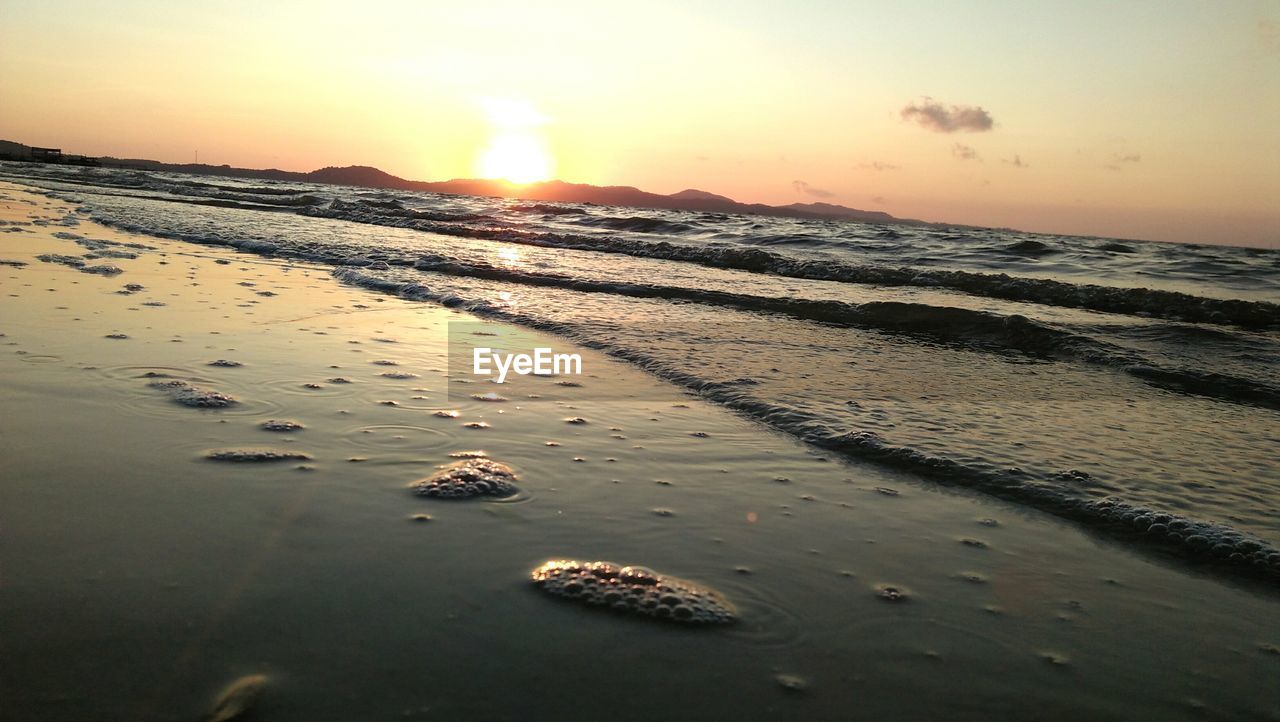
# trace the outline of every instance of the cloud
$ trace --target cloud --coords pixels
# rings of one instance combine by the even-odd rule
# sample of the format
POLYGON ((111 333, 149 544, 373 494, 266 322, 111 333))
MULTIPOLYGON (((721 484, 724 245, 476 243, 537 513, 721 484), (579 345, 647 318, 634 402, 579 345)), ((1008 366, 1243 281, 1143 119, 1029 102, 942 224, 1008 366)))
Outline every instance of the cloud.
POLYGON ((867 162, 859 163, 856 167, 860 169, 869 169, 879 172, 899 170, 901 166, 891 164, 878 161, 874 161, 872 162, 867 162))
POLYGON ((792 184, 794 190, 800 193, 819 198, 830 198, 835 196, 835 194, 827 190, 812 186, 805 181, 795 180, 792 184))
POLYGON ((870 199, 876 204, 883 205, 886 203, 886 199, 882 196, 877 196, 870 199))
POLYGON ((1017 168, 1026 168, 1031 167, 1022 161, 1019 154, 1015 154, 1012 160, 1003 160, 1004 163, 1009 164, 1017 168))
POLYGON ((958 143, 955 143, 952 148, 952 155, 961 160, 981 160, 978 155, 975 149, 970 146, 958 143))
POLYGON ((1128 164, 1135 164, 1141 162, 1141 154, 1126 154, 1124 155, 1112 153, 1112 162, 1103 167, 1110 170, 1117 171, 1121 170, 1123 165, 1128 164))
POLYGON ((927 97, 918 104, 909 104, 900 111, 901 118, 905 121, 915 120, 921 127, 934 132, 951 133, 960 131, 969 132, 983 132, 990 131, 994 125, 993 117, 983 108, 976 106, 945 106, 927 97))

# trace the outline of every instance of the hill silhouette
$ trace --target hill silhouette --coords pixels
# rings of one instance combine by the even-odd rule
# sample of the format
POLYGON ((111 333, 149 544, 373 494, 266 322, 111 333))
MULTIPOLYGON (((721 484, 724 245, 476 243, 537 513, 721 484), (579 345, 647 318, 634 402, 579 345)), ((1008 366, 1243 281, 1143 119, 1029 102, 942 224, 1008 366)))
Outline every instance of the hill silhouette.
MULTIPOLYGON (((393 190, 402 190, 516 199, 716 213, 725 213, 918 225, 934 225, 919 220, 898 218, 884 212, 863 210, 827 203, 798 203, 781 206, 742 203, 725 196, 697 189, 687 189, 668 195, 647 192, 631 186, 600 186, 555 180, 523 184, 487 179, 456 179, 444 181, 417 181, 401 178, 370 166, 327 167, 305 173, 275 169, 238 168, 227 165, 192 164, 173 164, 144 159, 124 159, 105 157, 101 159, 103 166, 215 176, 329 184, 393 190)), ((19 146, 8 141, 0 141, 0 145, 19 146)))

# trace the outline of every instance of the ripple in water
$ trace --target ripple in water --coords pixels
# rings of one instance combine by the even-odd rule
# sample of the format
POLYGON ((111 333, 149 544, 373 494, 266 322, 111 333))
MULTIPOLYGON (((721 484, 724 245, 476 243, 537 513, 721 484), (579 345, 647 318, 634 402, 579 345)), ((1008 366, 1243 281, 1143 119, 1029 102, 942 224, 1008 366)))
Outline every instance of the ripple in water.
POLYGON ((359 426, 343 432, 343 439, 352 446, 359 448, 374 448, 382 450, 410 452, 430 452, 446 448, 450 443, 450 435, 441 430, 411 425, 389 424, 359 426))

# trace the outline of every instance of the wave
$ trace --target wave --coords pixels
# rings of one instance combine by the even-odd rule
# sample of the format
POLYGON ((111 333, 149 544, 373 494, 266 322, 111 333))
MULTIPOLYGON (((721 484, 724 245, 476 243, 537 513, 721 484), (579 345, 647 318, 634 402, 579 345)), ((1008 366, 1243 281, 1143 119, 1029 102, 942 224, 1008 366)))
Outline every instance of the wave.
POLYGON ((685 223, 641 216, 625 217, 583 215, 572 220, 577 224, 638 233, 655 233, 678 234, 699 230, 696 226, 685 223))
POLYGON ((493 221, 493 217, 487 214, 477 213, 458 213, 410 208, 404 206, 403 201, 396 199, 376 201, 345 201, 335 198, 328 207, 322 208, 311 207, 300 210, 300 214, 315 217, 322 217, 388 226, 413 228, 417 223, 462 223, 476 221, 493 221), (378 218, 378 221, 366 220, 370 218, 378 218))
POLYGON ((1043 358, 1092 363, 1117 368, 1159 388, 1280 410, 1280 390, 1259 381, 1194 369, 1160 367, 1139 354, 1078 333, 1019 315, 1003 315, 986 311, 918 303, 877 301, 858 304, 845 302, 771 297, 677 286, 598 281, 463 262, 448 257, 425 254, 412 264, 416 270, 538 286, 549 286, 582 292, 603 293, 646 298, 679 299, 749 310, 778 313, 805 320, 915 336, 989 350, 1014 351, 1043 358))
POLYGON ((1019 241, 1003 249, 1007 252, 1020 255, 1035 256, 1039 256, 1053 254, 1059 252, 1041 241, 1032 240, 1031 239, 1019 241))
MULTIPOLYGON (((627 361, 655 375, 685 387, 710 400, 818 446, 947 484, 969 488, 1075 521, 1100 534, 1167 552, 1186 562, 1200 564, 1225 573, 1275 582, 1280 579, 1280 549, 1225 524, 1195 520, 1178 514, 1131 504, 1119 498, 1091 499, 1072 495, 1066 485, 1046 484, 1018 470, 962 462, 889 443, 873 432, 832 429, 830 422, 804 410, 751 396, 750 384, 711 381, 672 368, 663 361, 636 350, 582 335, 573 325, 536 318, 486 301, 464 299, 449 291, 438 291, 423 283, 386 278, 352 268, 336 268, 331 274, 341 282, 414 300, 437 302, 482 316, 525 325, 573 339, 577 343, 627 361)), ((1055 475, 1067 482, 1088 478, 1086 471, 1066 470, 1055 475)))
POLYGON ((1280 304, 1263 301, 1207 298, 1175 291, 1079 284, 1056 280, 967 271, 849 264, 838 260, 799 259, 757 247, 689 245, 612 237, 600 237, 532 231, 506 227, 485 227, 429 222, 403 215, 390 216, 363 205, 336 201, 327 208, 311 207, 299 211, 305 215, 392 226, 450 235, 537 246, 610 253, 674 261, 803 279, 875 285, 942 288, 984 297, 1112 313, 1262 329, 1280 329, 1280 304))
MULTIPOLYGON (((1136 497, 1104 499, 1090 496, 1109 486, 1105 463, 1095 484, 1072 483, 1085 473, 1061 469, 1034 453, 1016 460, 1026 471, 999 467, 997 451, 971 446, 934 445, 903 431, 904 443, 893 443, 870 430, 893 435, 880 421, 824 404, 793 406, 795 396, 772 396, 771 385, 712 381, 682 372, 675 357, 651 357, 620 340, 591 338, 589 328, 537 317, 540 311, 484 301, 466 286, 492 287, 449 280, 451 276, 593 293, 694 302, 745 310, 764 318, 774 313, 825 325, 856 327, 886 334, 914 337, 973 350, 1099 364, 1161 388, 1264 406, 1280 404, 1275 388, 1251 379, 1165 363, 1182 355, 1152 359, 1142 338, 1132 339, 1142 352, 1113 344, 1130 340, 1110 332, 1132 326, 1174 349, 1185 326, 1114 319, 1086 327, 982 309, 958 308, 939 303, 940 293, 895 301, 852 302, 751 293, 750 284, 718 292, 687 280, 678 285, 621 282, 609 276, 587 278, 462 260, 446 254, 416 251, 444 239, 416 241, 401 233, 395 246, 382 233, 372 242, 333 234, 333 228, 292 226, 302 221, 270 220, 262 232, 246 218, 228 218, 230 225, 166 223, 161 216, 108 213, 168 230, 168 234, 119 222, 116 227, 195 242, 230 246, 255 253, 324 262, 340 266, 333 273, 339 280, 411 299, 437 303, 553 332, 633 363, 723 405, 818 446, 945 483, 975 489, 1078 522, 1107 536, 1132 540, 1182 559, 1241 574, 1280 578, 1280 552, 1231 526, 1206 522, 1171 512, 1184 509, 1179 498, 1148 501, 1140 486, 1132 486, 1143 502, 1171 510, 1132 504, 1136 497)), ((714 267, 724 257, 758 272, 807 278, 857 271, 873 274, 913 274, 903 285, 938 286, 930 279, 974 277, 1036 284, 1040 281, 987 274, 850 265, 839 261, 795 259, 762 248, 688 246, 631 239, 561 235, 459 220, 481 215, 409 208, 413 197, 378 198, 378 204, 347 201, 303 208, 298 215, 342 218, 410 229, 552 247, 609 243, 628 249, 611 252, 648 257, 694 253, 695 263, 714 267)), ((1231 344, 1234 337, 1268 340, 1268 336, 1207 327, 1205 339, 1189 341, 1195 347, 1231 344)), ((460 202, 448 209, 492 207, 460 202)), ((1186 483, 1202 483, 1191 470, 1186 483)), ((1081 286, 1055 282, 1078 293, 1081 286)), ((1194 302, 1212 301, 1183 294, 1194 302)), ((1254 306, 1274 310, 1274 303, 1254 306)))
POLYGON ((549 204, 535 203, 533 204, 518 204, 507 209, 512 212, 551 215, 574 215, 586 213, 584 210, 569 206, 564 206, 549 204))
MULTIPOLYGON (((597 280, 462 261, 451 256, 418 252, 411 255, 370 250, 362 255, 345 248, 308 245, 282 245, 271 241, 180 233, 167 233, 95 215, 95 221, 127 230, 208 245, 226 245, 252 252, 349 267, 382 269, 408 265, 420 271, 524 285, 631 297, 689 301, 761 313, 774 313, 808 321, 915 337, 979 351, 1022 354, 1038 358, 1098 365, 1120 371, 1160 389, 1269 409, 1280 409, 1280 389, 1263 381, 1200 369, 1160 364, 1139 353, 1076 331, 1021 315, 912 302, 878 301, 862 303, 769 296, 660 284, 597 280)), ((1227 332, 1207 328, 1203 332, 1223 337, 1227 332)), ((1175 334, 1183 327, 1163 324, 1175 334)), ((406 214, 404 223, 414 221, 406 214)))

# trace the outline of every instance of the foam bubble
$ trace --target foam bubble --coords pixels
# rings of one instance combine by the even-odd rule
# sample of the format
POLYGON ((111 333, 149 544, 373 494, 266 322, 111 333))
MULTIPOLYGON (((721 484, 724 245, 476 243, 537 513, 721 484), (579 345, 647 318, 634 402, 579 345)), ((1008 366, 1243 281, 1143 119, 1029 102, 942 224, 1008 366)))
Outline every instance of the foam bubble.
POLYGON ((264 421, 260 424, 260 428, 270 431, 283 432, 290 432, 305 429, 305 425, 298 421, 287 419, 272 419, 264 421))
POLYGON ((309 460, 313 458, 304 453, 267 448, 228 448, 212 450, 205 453, 205 458, 210 460, 243 463, 259 463, 285 461, 309 460))
POLYGON ((662 575, 644 567, 624 566, 602 561, 582 562, 571 560, 552 560, 531 571, 532 582, 551 594, 594 606, 604 606, 616 610, 669 621, 691 624, 724 624, 737 621, 736 609, 720 593, 688 581, 662 575))
POLYGON ((186 406, 204 408, 225 408, 238 403, 236 399, 226 394, 196 386, 186 381, 175 379, 161 382, 154 382, 149 386, 167 391, 173 400, 186 406))
POLYGON ((520 492, 514 483, 517 479, 515 472, 507 465, 485 458, 466 458, 442 468, 427 478, 413 482, 409 487, 415 494, 434 498, 457 499, 487 496, 502 498, 513 496, 520 492))
POLYGON ((402 380, 418 378, 418 374, 407 372, 385 372, 378 375, 386 378, 398 380, 402 380))

